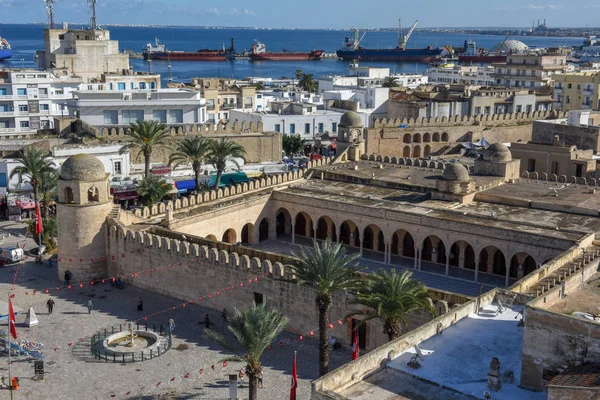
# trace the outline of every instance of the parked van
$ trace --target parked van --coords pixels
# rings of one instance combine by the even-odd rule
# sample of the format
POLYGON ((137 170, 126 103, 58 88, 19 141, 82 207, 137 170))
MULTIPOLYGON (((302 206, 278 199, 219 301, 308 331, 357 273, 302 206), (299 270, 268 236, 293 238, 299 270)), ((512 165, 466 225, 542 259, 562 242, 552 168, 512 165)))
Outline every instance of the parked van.
POLYGON ((0 263, 4 264, 15 263, 24 260, 24 252, 22 248, 18 247, 9 247, 0 249, 0 263))

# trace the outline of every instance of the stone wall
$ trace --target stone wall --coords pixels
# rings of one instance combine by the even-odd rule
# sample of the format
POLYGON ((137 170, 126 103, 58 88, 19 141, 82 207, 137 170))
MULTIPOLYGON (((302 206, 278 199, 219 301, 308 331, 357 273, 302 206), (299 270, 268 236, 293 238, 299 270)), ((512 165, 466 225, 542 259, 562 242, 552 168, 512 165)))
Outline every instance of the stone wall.
POLYGON ((579 149, 591 149, 595 152, 600 151, 600 127, 594 126, 577 126, 562 124, 560 120, 552 120, 548 121, 534 121, 533 125, 532 140, 537 143, 554 144, 554 136, 559 136, 560 142, 568 146, 575 145, 579 149))
MULTIPOLYGON (((291 319, 287 329, 291 332, 306 334, 308 330, 317 329, 318 317, 313 291, 305 287, 298 286, 289 266, 278 262, 207 246, 157 235, 147 232, 133 232, 113 221, 108 223, 107 260, 109 276, 124 276, 125 283, 147 290, 185 301, 193 301, 215 310, 238 308, 252 304, 255 292, 263 295, 267 304, 277 307, 291 319), (135 272, 153 269, 157 270, 136 275, 135 272), (230 288, 244 282, 244 287, 230 288)), ((330 318, 335 325, 338 319, 343 320, 352 311, 361 307, 348 304, 354 295, 338 292, 334 296, 330 318)), ((380 322, 374 321, 368 324, 367 349, 373 349, 387 342, 380 322)), ((438 291, 433 296, 439 304, 436 308, 441 312, 445 312, 452 301, 466 301, 466 298, 438 291)), ((409 316, 408 329, 416 327, 434 318, 421 313, 409 316)), ((346 344, 351 342, 351 331, 345 327, 331 333, 346 344)))
POLYGON ((565 387, 557 386, 553 385, 548 387, 548 400, 581 400, 600 399, 600 388, 596 387, 565 387))
MULTIPOLYGON (((524 316, 525 325, 523 343, 521 382, 521 386, 534 390, 543 391, 545 386, 544 374, 545 370, 554 374, 571 367, 586 363, 595 363, 600 357, 600 323, 550 311, 544 309, 561 300, 561 286, 558 285, 531 302, 526 306, 524 316)), ((573 274, 565 280, 565 291, 568 300, 568 294, 574 291, 598 270, 600 258, 588 263, 581 273, 573 274)))

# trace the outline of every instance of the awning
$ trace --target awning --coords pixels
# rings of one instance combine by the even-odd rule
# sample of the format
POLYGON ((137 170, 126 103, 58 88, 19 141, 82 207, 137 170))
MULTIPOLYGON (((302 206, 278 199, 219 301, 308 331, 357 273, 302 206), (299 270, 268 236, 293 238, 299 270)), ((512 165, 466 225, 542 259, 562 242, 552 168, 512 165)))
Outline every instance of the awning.
POLYGON ((128 200, 134 200, 139 198, 139 196, 137 192, 124 192, 120 193, 115 193, 114 196, 117 200, 121 201, 128 200))
POLYGON ((196 185, 194 180, 184 180, 182 181, 177 181, 176 180, 175 185, 179 192, 180 191, 187 190, 191 190, 195 189, 196 185))
POLYGON ((337 143, 332 143, 330 146, 332 150, 336 150, 337 145, 335 144, 337 143))
POLYGON ((35 209, 35 203, 33 202, 20 202, 19 206, 20 204, 21 209, 25 210, 28 209, 35 209))

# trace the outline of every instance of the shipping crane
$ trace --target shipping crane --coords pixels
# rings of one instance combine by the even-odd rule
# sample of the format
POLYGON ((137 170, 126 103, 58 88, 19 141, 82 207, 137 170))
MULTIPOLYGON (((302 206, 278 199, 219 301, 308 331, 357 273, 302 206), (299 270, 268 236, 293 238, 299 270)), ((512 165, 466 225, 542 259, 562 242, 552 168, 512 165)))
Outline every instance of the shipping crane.
POLYGON ((498 56, 501 54, 502 48, 503 46, 506 42, 510 34, 510 32, 509 31, 506 35, 506 36, 499 46, 497 50, 495 55, 498 56))
POLYGON ((398 49, 402 49, 406 48, 406 45, 408 41, 416 27, 418 23, 418 20, 415 21, 410 29, 406 35, 402 35, 402 29, 401 20, 399 20, 399 32, 398 49))
POLYGON ((48 28, 50 29, 54 29, 54 5, 56 1, 57 0, 44 0, 46 3, 46 11, 48 18, 48 28))

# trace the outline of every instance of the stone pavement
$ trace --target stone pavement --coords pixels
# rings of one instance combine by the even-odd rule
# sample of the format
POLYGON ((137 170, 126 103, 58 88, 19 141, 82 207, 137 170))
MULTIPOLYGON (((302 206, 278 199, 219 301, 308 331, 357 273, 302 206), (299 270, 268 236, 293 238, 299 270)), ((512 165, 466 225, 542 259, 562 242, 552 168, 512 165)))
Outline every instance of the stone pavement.
MULTIPOLYGON (((90 336, 100 330, 180 304, 180 301, 129 286, 122 290, 114 288, 107 284, 81 288, 51 290, 49 294, 43 293, 44 288, 62 286, 57 279, 56 267, 28 262, 0 268, 0 296, 8 297, 8 293, 16 294, 12 302, 24 310, 34 306, 40 325, 29 328, 22 325, 26 314, 17 315, 17 330, 20 339, 34 340, 44 344, 45 378, 42 382, 30 379, 34 376, 33 362, 17 358, 12 365, 12 375, 20 377, 20 390, 14 393, 14 399, 104 399, 115 398, 128 399, 165 398, 224 399, 228 397, 227 374, 240 370, 242 363, 230 363, 223 369, 221 361, 227 354, 221 347, 203 338, 204 316, 208 313, 217 330, 225 330, 219 313, 196 305, 189 305, 148 319, 148 323, 167 323, 168 317, 173 317, 176 323, 173 346, 166 354, 152 360, 133 364, 105 363, 91 358, 88 351, 90 336), (53 315, 47 315, 45 303, 50 296, 56 303, 53 315), (94 309, 89 315, 85 306, 89 298, 93 299, 94 309), (144 301, 144 313, 138 313, 135 306, 140 299, 144 301), (18 266, 18 272, 14 291, 12 283, 18 266), (205 370, 201 376, 197 371, 201 368, 205 370), (185 380, 184 375, 189 372, 191 376, 185 380)), ((278 340, 274 343, 272 352, 267 349, 263 357, 265 389, 259 389, 259 399, 288 399, 293 353, 298 351, 298 372, 299 378, 298 399, 310 399, 310 381, 318 376, 318 348, 316 340, 298 341, 298 335, 286 334, 282 335, 284 345, 280 349, 278 340)), ((351 352, 348 348, 332 352, 331 370, 351 360, 351 352)), ((0 360, 0 373, 7 377, 7 356, 1 355, 0 360)), ((240 398, 248 398, 246 382, 239 392, 240 398)), ((7 329, 6 321, 2 321, 0 329, 7 329)), ((317 320, 313 326, 307 326, 307 331, 316 328, 317 320)), ((340 333, 346 326, 335 329, 340 333)), ((0 223, 0 237, 4 231, 0 223)), ((9 394, 3 390, 2 397, 9 394)))

